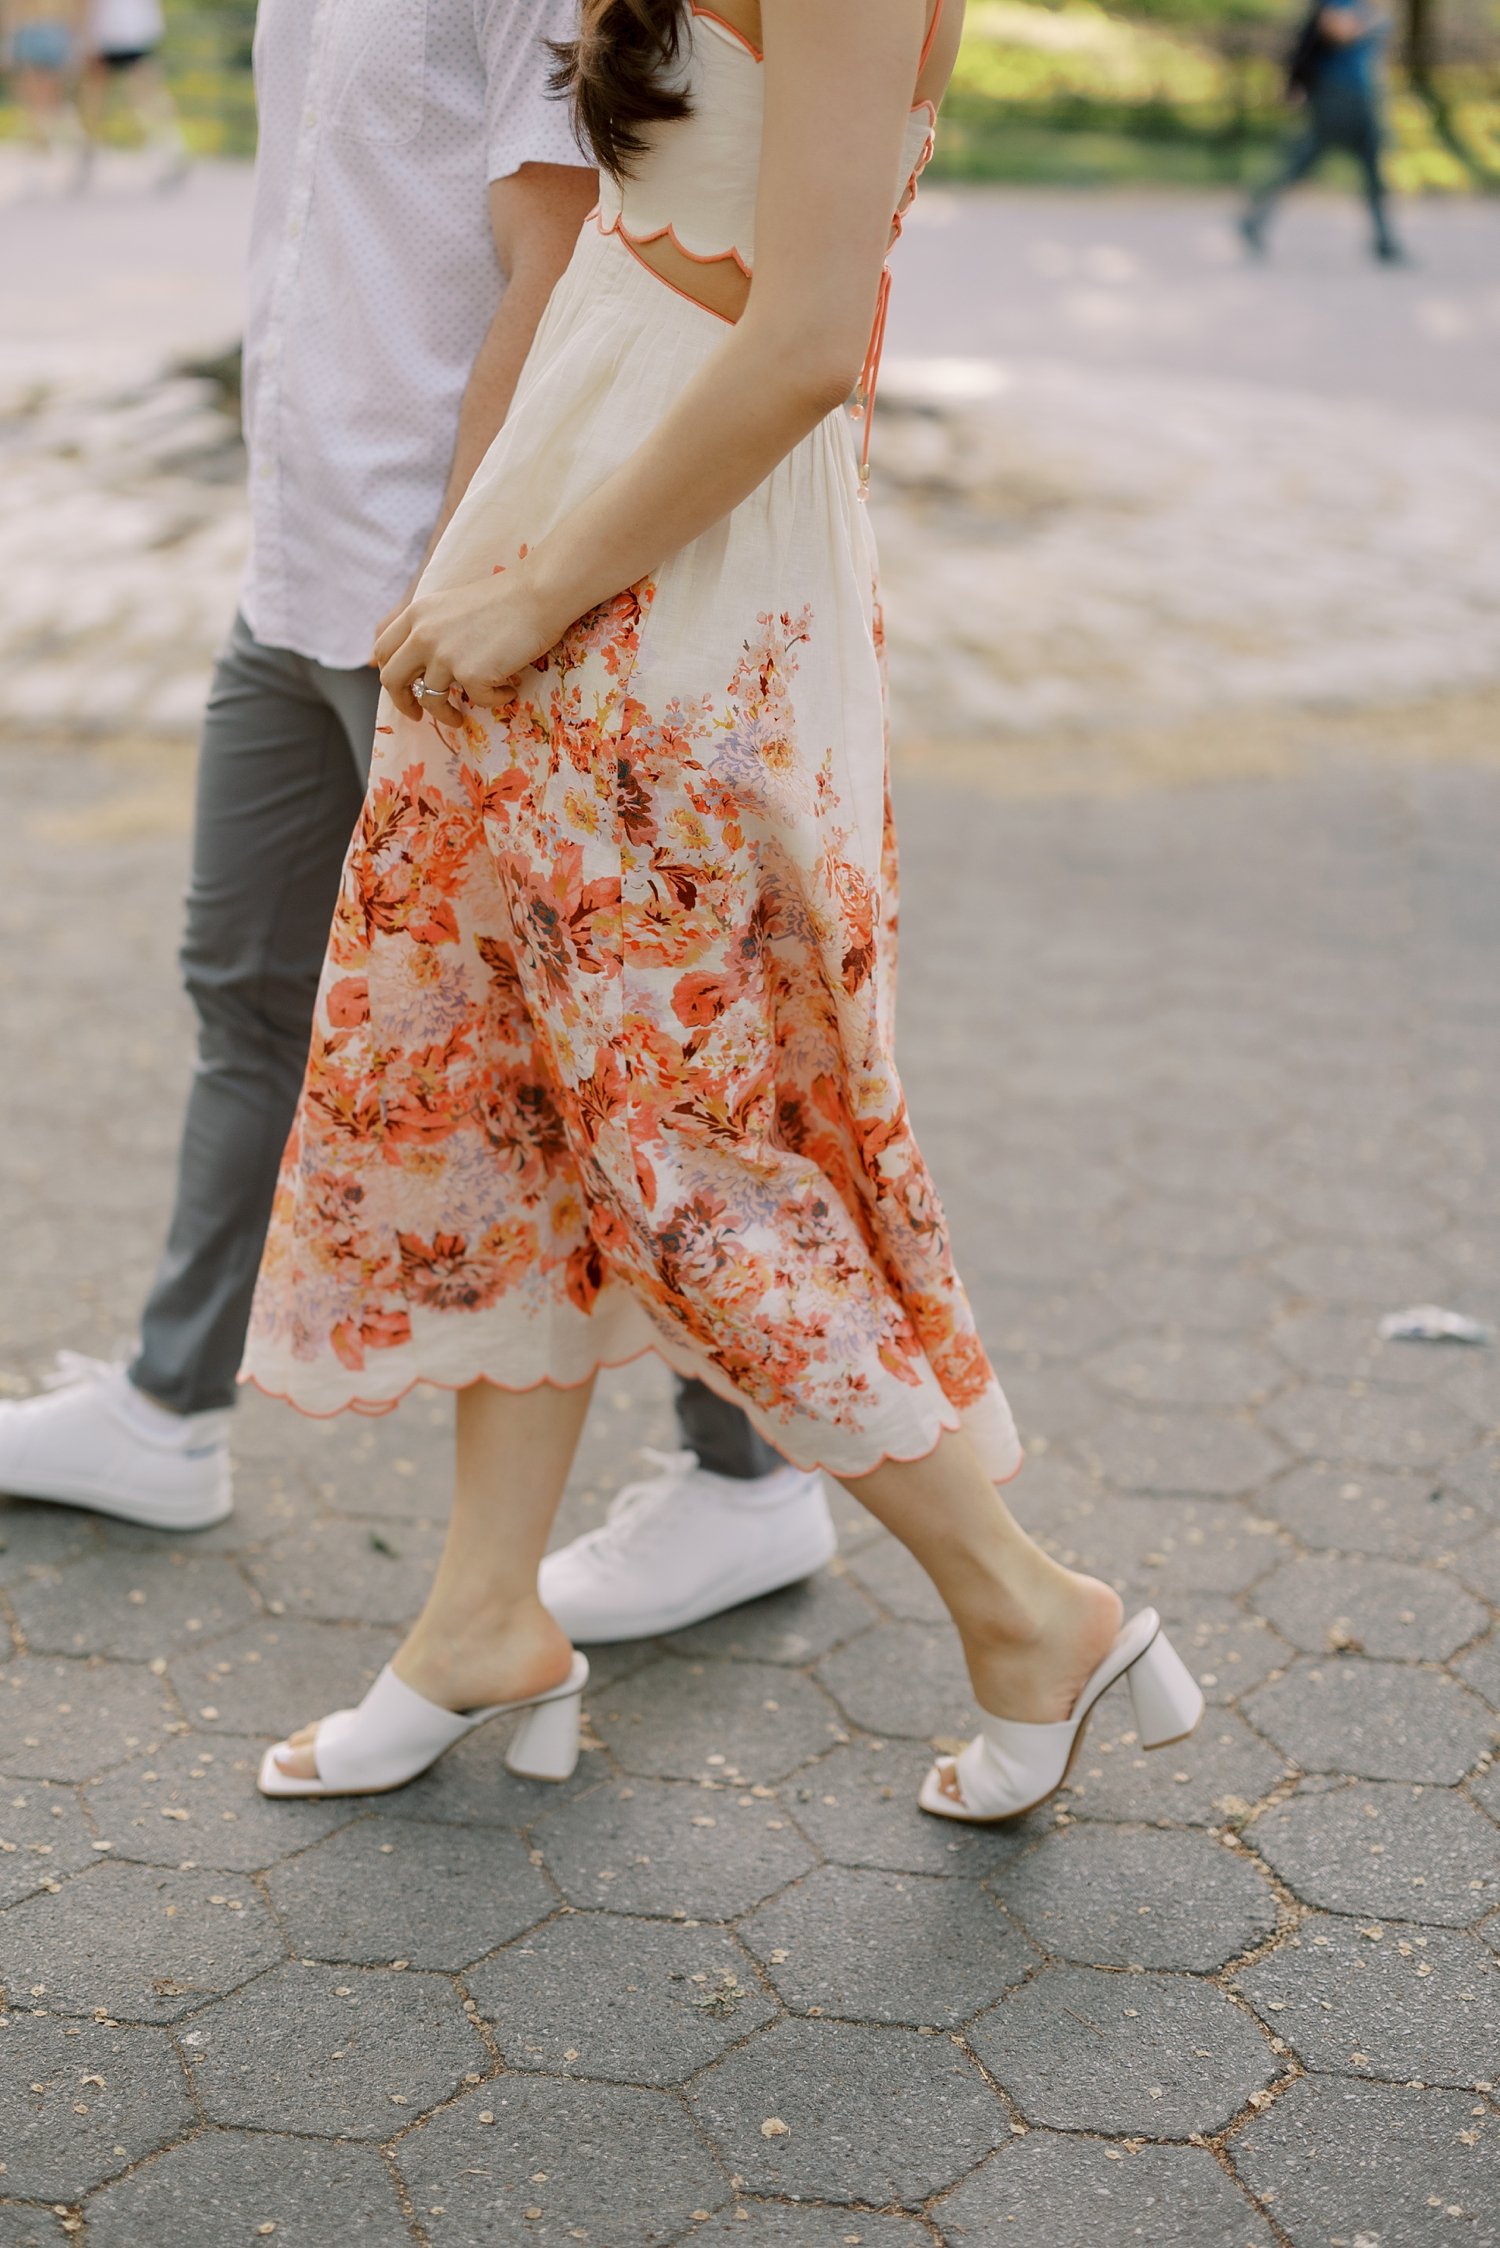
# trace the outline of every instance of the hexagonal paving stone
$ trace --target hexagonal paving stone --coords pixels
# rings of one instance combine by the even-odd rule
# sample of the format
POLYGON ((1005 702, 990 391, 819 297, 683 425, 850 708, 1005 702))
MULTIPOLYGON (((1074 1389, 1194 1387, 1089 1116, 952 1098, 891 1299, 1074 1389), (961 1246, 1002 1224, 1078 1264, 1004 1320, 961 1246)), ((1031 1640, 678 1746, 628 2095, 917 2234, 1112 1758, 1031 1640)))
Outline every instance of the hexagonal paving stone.
POLYGON ((0 2248, 65 2248, 65 2244, 73 2235, 63 2230, 61 2221, 54 2212, 20 2204, 0 2203, 0 2248))
POLYGON ((1251 1722, 1305 1770, 1449 1785, 1460 1779, 1494 1738, 1494 1717, 1474 1694, 1444 1673, 1350 1656, 1317 1661, 1302 1657, 1285 1675, 1246 1698, 1245 1711, 1251 1722))
POLYGON ((1277 1926, 1276 1900, 1262 1877, 1244 1859, 1200 1834, 1106 1828, 1097 1824, 1075 1826, 1044 1840, 1037 1849, 994 1881, 997 1892, 1046 1953, 1090 1965, 1164 1967, 1210 1972, 1264 1940, 1277 1926))
POLYGON ((523 2238, 544 2248, 571 2248, 580 2233, 611 2248, 656 2248, 690 2230, 695 2209, 714 2213, 729 2197, 728 2184, 676 2100, 664 2093, 609 2084, 573 2083, 516 2075, 487 2084, 445 2110, 400 2144, 397 2163, 432 2248, 498 2248, 523 2238))
POLYGON ((1493 1632, 1455 1665, 1460 1676, 1480 1693, 1495 1712, 1500 1713, 1500 1632, 1493 1632))
POLYGON ((978 1877, 1005 1864, 1034 1841, 1037 1829, 1029 1820, 989 1828, 930 1818, 917 1812, 917 1794, 934 1757, 927 1744, 860 1740, 831 1754, 793 1777, 782 1792, 799 1825, 825 1857, 835 1863, 904 1872, 978 1877))
POLYGON ((486 2069, 487 2055, 450 1984, 437 1975, 286 1964, 205 2013, 184 2035, 197 2092, 210 2119, 223 2124, 336 2138, 384 2140, 457 2092, 466 2071, 486 2069))
POLYGON ((87 2016, 102 2007, 119 2019, 147 2022, 173 2021, 201 2006, 205 1998, 231 1991, 284 1956, 284 1948, 260 1896, 247 1882, 219 1872, 184 1872, 104 1861, 67 1881, 58 1894, 34 1896, 0 1918, 0 1976, 13 2000, 20 1989, 45 1987, 47 2006, 55 2012, 87 2016))
POLYGON ((841 1565, 763 1599, 732 1608, 702 1624, 670 1636, 662 1644, 682 1655, 793 1665, 809 1663, 871 1626, 878 1618, 841 1565))
POLYGON ((1255 1272, 1230 1266, 1211 1268, 1189 1262, 1150 1256, 1132 1261, 1114 1273, 1108 1286, 1123 1320, 1140 1327, 1180 1326, 1196 1333, 1220 1333, 1238 1337, 1263 1325, 1279 1306, 1287 1292, 1255 1272))
POLYGON ((256 1602, 231 1560, 180 1553, 131 1558, 109 1553, 90 1557, 17 1587, 13 1595, 20 1623, 33 1654, 88 1654, 141 1662, 169 1654, 178 1646, 211 1640, 255 1613, 256 1602))
POLYGON ((162 1742, 151 1756, 139 1758, 86 1788, 85 1799, 102 1835, 112 1839, 115 1857, 159 1865, 199 1864, 246 1872, 257 1872, 364 1814, 359 1799, 301 1800, 294 1805, 262 1798, 254 1783, 264 1744, 238 1736, 224 1736, 205 1748, 201 1735, 187 1734, 162 1742))
POLYGON ((39 1781, 0 1776, 0 1908, 34 1892, 46 1881, 59 1881, 96 1858, 91 1839, 74 1792, 39 1781))
POLYGON ((734 2208, 722 2211, 683 2238, 736 2243, 736 2248, 835 2248, 838 2243, 859 2243, 864 2248, 929 2248, 931 2236, 917 2218, 850 2210, 830 2205, 797 2205, 739 2200, 734 2208))
POLYGON ((1465 1584, 1494 1606, 1500 1606, 1500 1530, 1491 1530, 1472 1542, 1461 1547, 1455 1559, 1456 1572, 1465 1584))
POLYGON ((1500 1901, 1500 1877, 1494 1829, 1463 1796, 1443 1789, 1379 1783, 1338 1787, 1312 1783, 1289 1801, 1266 1812, 1246 1829, 1246 1838, 1304 1902, 1338 1913, 1380 1915, 1453 1926, 1469 1925, 1500 1901))
POLYGON ((274 2230, 277 2248, 325 2248, 331 2234, 366 2248, 409 2248, 411 2236, 386 2166, 375 2149, 357 2145, 331 2145, 303 2138, 211 2130, 102 2192, 88 2207, 89 2248, 139 2248, 144 2241, 226 2244, 274 2230))
POLYGON ((545 1918, 556 1904, 554 1892, 515 1834, 374 1816, 344 1828, 272 1870, 267 1888, 298 1956, 377 1965, 404 1958, 413 1967, 456 1971, 545 1918))
POLYGON ((1187 1976, 1153 1973, 1121 1975, 1079 1966, 1056 1965, 1007 1997, 969 2027, 970 2044, 1029 2121, 1057 2128, 1174 2139, 1219 2130, 1278 2072, 1275 2057, 1249 2017, 1210 1983, 1187 1976))
POLYGON ((985 1289, 985 1333, 997 1357, 1034 1355, 1042 1360, 1074 1360, 1105 1345, 1122 1326, 1122 1314, 1113 1302, 1092 1287, 1082 1286, 1075 1290, 991 1285, 985 1289))
POLYGON ((1260 1505, 1284 1523, 1302 1543, 1312 1547, 1418 1561, 1453 1554, 1478 1536, 1486 1520, 1481 1509, 1455 1494, 1446 1475, 1390 1474, 1317 1462, 1295 1469, 1262 1494, 1260 1505))
POLYGON ((1091 1362, 1091 1372, 1112 1391, 1146 1405, 1234 1406, 1261 1404, 1287 1379, 1275 1358, 1259 1349, 1225 1339, 1187 1335, 1144 1334, 1128 1337, 1091 1362))
POLYGON ((863 1547, 849 1565, 851 1576, 895 1619, 933 1626, 950 1625, 950 1620, 932 1579, 904 1546, 892 1536, 883 1534, 863 1547))
POLYGON ((170 1664, 170 1677, 193 1723, 207 1729, 277 1738, 336 1709, 358 1703, 395 1648, 396 1634, 381 1629, 344 1627, 293 1618, 248 1625, 200 1654, 179 1657, 170 1664))
POLYGON ((0 1763, 17 1775, 65 1781, 85 1780, 125 1760, 149 1741, 157 1741, 176 1714, 156 1678, 145 1668, 47 1658, 18 1659, 0 1674, 0 1763))
POLYGON ((1193 1736, 1159 1751, 1143 1752, 1131 1724, 1129 1703, 1117 1697, 1090 1723, 1060 1802, 1081 1820, 1148 1821, 1167 1826, 1217 1826, 1240 1819, 1287 1774, 1286 1761, 1255 1734, 1235 1712, 1211 1708, 1193 1736))
POLYGON ((1394 1922, 1365 1921, 1319 1915, 1307 1920, 1286 1945, 1240 1972, 1236 1986, 1312 2070, 1463 2087, 1485 2080, 1500 2048, 1500 1980, 1483 1945, 1470 1935, 1394 1922))
POLYGON ((1272 1279, 1281 1281, 1291 1294, 1331 1307, 1352 1309, 1369 1315, 1384 1306, 1412 1304, 1427 1300, 1432 1288, 1431 1258, 1417 1251, 1375 1244, 1350 1245, 1305 1241, 1276 1255, 1270 1267, 1272 1279))
POLYGON ((1442 1381, 1452 1367, 1442 1350, 1380 1339, 1377 1322, 1363 1313, 1306 1309, 1289 1314, 1274 1325, 1268 1338, 1277 1355, 1298 1372, 1315 1379, 1334 1382, 1366 1381, 1384 1386, 1424 1389, 1442 1381))
POLYGON ((88 1551, 93 1542, 94 1520, 87 1512, 0 1496, 0 1587, 15 1587, 26 1583, 34 1572, 50 1570, 88 1551))
POLYGON ((1338 1460, 1344 1459, 1393 1470, 1428 1467, 1462 1456, 1481 1434, 1477 1424, 1457 1406, 1438 1396, 1388 1390, 1343 1389, 1309 1384, 1275 1401, 1261 1412, 1261 1424, 1280 1436, 1296 1456, 1338 1460))
POLYGON ((164 2031, 92 2023, 77 2025, 13 2011, 0 2035, 0 2140, 6 2157, 5 2189, 12 2195, 50 2201, 75 2201, 146 2154, 192 2130, 197 2120, 182 2069, 164 2031))
MULTIPOLYGON (((237 1463, 293 1469, 302 1485, 333 1513, 378 1520, 444 1520, 448 1509, 452 1474, 452 1402, 417 1394, 372 1427, 352 1433, 345 1420, 290 1422, 283 1406, 253 1394, 244 1398, 237 1419, 235 1442, 237 1463)), ((305 1498, 300 1509, 304 1519, 310 1511, 305 1498)))
POLYGON ((1248 1613, 1225 1597, 1199 1593, 1171 1596, 1164 1592, 1157 1604, 1177 1651, 1190 1668, 1210 1704, 1221 1704, 1243 1693, 1289 1662, 1294 1651, 1257 1615, 1248 1613))
POLYGON ((1059 1363, 1021 1363, 1005 1359, 1005 1389, 1028 1457, 1039 1458, 1052 1446, 1067 1441, 1096 1425, 1113 1409, 1110 1398, 1081 1372, 1059 1363))
POLYGON ((835 1712, 811 1683, 794 1672, 752 1663, 686 1662, 667 1657, 589 1700, 592 1724, 626 1771, 661 1778, 711 1777, 718 1769, 757 1783, 778 1781, 826 1744, 836 1728, 835 1712))
POLYGON ((732 1919, 809 1869, 815 1860, 782 1800, 741 1799, 742 1791, 629 1781, 600 1787, 536 1823, 533 1836, 547 1867, 572 1903, 627 1913, 673 1914, 709 1920, 732 1919))
POLYGON ((1095 2140, 1058 2137, 1050 2132, 1034 2131, 1001 2150, 930 2212, 950 2248, 1008 2248, 1035 2235, 1039 2211, 1045 2210, 1046 2248, 1123 2248, 1129 2242, 1144 2248, 1271 2248, 1271 2231, 1205 2149, 1142 2146, 1135 2149, 1105 2148, 1095 2140))
POLYGON ((283 1537, 247 1564, 266 1601, 279 1603, 288 1615, 327 1621, 403 1625, 419 1610, 429 1588, 444 1536, 438 1527, 388 1523, 376 1528, 364 1522, 336 1520, 312 1522, 283 1537))
POLYGON ((1079 1450, 1089 1467, 1121 1490, 1134 1493, 1231 1498, 1254 1493, 1286 1464, 1286 1454, 1252 1422, 1229 1414, 1194 1411, 1156 1414, 1123 1408, 1079 1443, 1079 1450))
POLYGON ((698 2079, 689 2096, 698 2122, 751 2191, 786 2196, 916 2205, 966 2172, 1009 2133, 1002 2105, 961 2051, 948 2040, 907 2029, 787 2019, 733 2052, 698 2079), (767 2135, 762 2126, 773 2120, 786 2124, 786 2132, 767 2135))
MULTIPOLYGON (((1444 1470, 1444 1484, 1456 1497, 1469 1500, 1491 1517, 1500 1512, 1500 1445, 1492 1439, 1444 1470)), ((1482 1408, 1476 1407, 1476 1417, 1488 1422, 1495 1417, 1495 1375, 1487 1370, 1485 1380, 1486 1403, 1482 1408)))
POLYGON ((741 1945, 723 1928, 681 1926, 611 1914, 570 1913, 473 1969, 465 1980, 510 2067, 659 2086, 675 2085, 775 2016, 776 2008, 766 1996, 741 1945))
POLYGON ((968 1737, 977 1723, 977 1713, 957 1637, 950 1623, 930 1627, 900 1622, 879 1626, 822 1661, 816 1674, 850 1722, 878 1734, 927 1740, 968 1737))
POLYGON ((953 2028, 1033 1971, 1040 1957, 975 1883, 827 1865, 760 1909, 742 1925, 741 1934, 790 2008, 848 2019, 953 2028))
POLYGON ((1459 2092, 1364 2084, 1313 2076, 1293 2084, 1268 2112, 1253 2119, 1231 2144, 1234 2168, 1253 2193, 1265 2198, 1294 2248, 1322 2248, 1334 2235, 1414 2248, 1491 2248, 1500 2240, 1500 2130, 1493 2115, 1471 2118, 1472 2096, 1459 2092))
POLYGON ((1255 1588, 1254 1606, 1295 1646, 1313 1655, 1334 1652, 1354 1644, 1371 1657, 1443 1661, 1487 1627, 1487 1611, 1455 1582, 1452 1574, 1391 1562, 1344 1557, 1292 1560, 1255 1588))
POLYGON ((1239 1595, 1275 1566, 1291 1550, 1276 1522, 1243 1507, 1212 1501, 1130 1498, 1099 1490, 1073 1505, 1050 1511, 1044 1519, 1023 1515, 1044 1548, 1069 1565, 1103 1575, 1127 1596, 1144 1597, 1159 1606, 1182 1603, 1196 1593, 1239 1595))

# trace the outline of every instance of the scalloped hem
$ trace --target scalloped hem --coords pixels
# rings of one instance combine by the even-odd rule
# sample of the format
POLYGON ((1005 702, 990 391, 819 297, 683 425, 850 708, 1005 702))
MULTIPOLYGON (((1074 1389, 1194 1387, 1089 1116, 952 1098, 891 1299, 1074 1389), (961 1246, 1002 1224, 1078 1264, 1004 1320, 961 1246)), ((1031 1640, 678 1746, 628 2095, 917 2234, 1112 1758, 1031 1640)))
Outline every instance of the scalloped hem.
MULTIPOLYGON (((710 1380, 701 1368, 685 1374, 659 1346, 649 1343, 617 1359, 601 1359, 575 1381, 562 1381, 548 1375, 528 1384, 507 1383, 483 1372, 461 1381, 446 1382, 432 1375, 418 1375, 388 1401, 353 1398, 324 1412, 300 1404, 289 1391, 275 1389, 250 1370, 242 1370, 237 1378, 239 1386, 250 1388, 314 1421, 330 1421, 347 1412, 374 1419, 392 1412, 419 1387, 456 1396, 484 1384, 511 1395, 530 1395, 543 1388, 573 1391, 596 1379, 600 1373, 620 1369, 649 1356, 658 1358, 676 1377, 700 1381, 723 1401, 747 1411, 743 1398, 710 1380)), ((944 1436, 964 1431, 962 1414, 941 1422, 931 1440, 912 1452, 882 1450, 862 1466, 836 1465, 821 1459, 804 1460, 797 1457, 756 1421, 763 1438, 792 1466, 805 1473, 820 1472, 842 1482, 856 1482, 887 1464, 911 1465, 931 1457, 944 1436)), ((1014 1465, 988 1477, 999 1489, 1016 1480, 1027 1461, 1025 1451, 1018 1446, 1014 1465)))

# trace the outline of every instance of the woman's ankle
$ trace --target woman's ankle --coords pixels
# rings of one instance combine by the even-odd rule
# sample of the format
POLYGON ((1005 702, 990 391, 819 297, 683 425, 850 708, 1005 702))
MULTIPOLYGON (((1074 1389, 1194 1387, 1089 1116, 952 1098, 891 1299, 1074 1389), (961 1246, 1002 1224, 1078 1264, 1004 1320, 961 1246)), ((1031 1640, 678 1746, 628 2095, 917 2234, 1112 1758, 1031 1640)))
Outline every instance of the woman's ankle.
POLYGON ((557 1684, 567 1673, 572 1660, 571 1642, 535 1596, 443 1602, 435 1591, 392 1661, 399 1677, 432 1700, 455 1708, 471 1706, 482 1700, 513 1698, 557 1684))

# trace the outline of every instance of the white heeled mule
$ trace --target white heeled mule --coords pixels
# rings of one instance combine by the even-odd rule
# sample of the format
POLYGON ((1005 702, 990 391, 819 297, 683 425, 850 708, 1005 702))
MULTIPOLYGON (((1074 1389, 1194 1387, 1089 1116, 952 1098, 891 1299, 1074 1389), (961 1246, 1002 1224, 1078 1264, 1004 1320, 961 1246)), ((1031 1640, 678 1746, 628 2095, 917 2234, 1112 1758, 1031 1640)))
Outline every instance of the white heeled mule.
POLYGON ((335 1712, 320 1722, 312 1746, 318 1776, 309 1780, 286 1773, 275 1759, 292 1745, 284 1740, 266 1751, 257 1777, 260 1791, 271 1798, 386 1793, 415 1779, 460 1739, 496 1717, 525 1712, 505 1755, 506 1767, 517 1776, 560 1782, 571 1776, 578 1759, 582 1694, 590 1672, 587 1658, 575 1651, 569 1677, 547 1693, 458 1714, 432 1703, 400 1680, 387 1664, 357 1708, 335 1712))
POLYGON ((1068 1720, 1047 1724, 1019 1722, 983 1714, 979 1733, 957 1756, 932 1766, 918 1796, 921 1808, 932 1815, 978 1823, 999 1823, 1023 1815, 1054 1793, 1065 1780, 1091 1709, 1122 1675, 1128 1684, 1141 1747, 1165 1747, 1194 1731, 1206 1707, 1201 1690, 1172 1647, 1154 1610, 1147 1607, 1131 1618, 1085 1684, 1068 1720))

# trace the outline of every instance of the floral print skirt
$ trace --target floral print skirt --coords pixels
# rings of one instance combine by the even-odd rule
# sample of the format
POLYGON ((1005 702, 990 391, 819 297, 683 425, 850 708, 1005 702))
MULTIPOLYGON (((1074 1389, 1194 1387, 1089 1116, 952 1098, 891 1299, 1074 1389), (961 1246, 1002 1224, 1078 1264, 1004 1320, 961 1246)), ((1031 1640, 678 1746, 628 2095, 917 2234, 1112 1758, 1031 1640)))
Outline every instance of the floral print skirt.
MULTIPOLYGON (((245 1377, 312 1414, 386 1410, 414 1384, 573 1385, 648 1348, 738 1403, 789 1460, 850 1475, 929 1452, 943 1431, 963 1424, 995 1479, 1019 1466, 1017 1436, 953 1267, 942 1213, 909 1124, 892 1053, 896 916, 875 558, 846 418, 820 425, 738 509, 642 583, 584 618, 489 711, 411 723, 382 701, 369 794, 345 866, 299 1109, 285 1154, 252 1320, 245 1377)), ((543 321, 511 413, 428 568, 439 583, 502 568, 624 459, 722 339, 723 327, 590 225, 543 321)))

